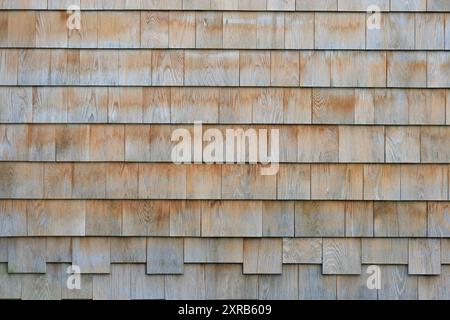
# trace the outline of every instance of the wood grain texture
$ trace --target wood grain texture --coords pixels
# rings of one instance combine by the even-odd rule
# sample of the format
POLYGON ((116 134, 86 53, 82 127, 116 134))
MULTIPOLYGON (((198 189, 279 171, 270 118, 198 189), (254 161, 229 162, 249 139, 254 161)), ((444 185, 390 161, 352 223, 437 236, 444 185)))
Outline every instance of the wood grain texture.
POLYGON ((362 250, 362 264, 390 264, 394 265, 407 264, 408 262, 408 239, 388 239, 379 238, 375 239, 362 239, 362 250))
POLYGON ((381 271, 387 279, 386 281, 382 282, 382 286, 381 290, 378 290, 378 300, 418 300, 418 284, 419 278, 412 276, 408 276, 407 267, 405 266, 381 266, 381 271))
POLYGON ((374 235, 377 237, 425 237, 427 234, 433 236, 427 229, 427 215, 430 222, 430 209, 431 203, 429 206, 427 211, 427 204, 422 202, 374 202, 374 235))
POLYGON ((426 274, 430 275, 435 274, 440 274, 441 270, 440 241, 439 239, 409 239, 409 255, 408 274, 426 274))
POLYGON ((184 263, 243 263, 243 239, 208 238, 186 238, 184 242, 184 263))
POLYGON ((109 274, 111 270, 110 265, 110 247, 110 239, 102 237, 85 237, 81 238, 72 238, 72 262, 80 267, 81 274, 88 274, 92 273, 99 274, 109 274))
POLYGON ((304 202, 295 202, 295 235, 298 237, 333 237, 344 236, 345 232, 345 206, 344 202, 328 201, 330 202, 304 201, 304 202))
POLYGON ((258 298, 262 300, 298 300, 298 287, 299 283, 298 278, 298 266, 294 265, 288 266, 283 266, 282 275, 260 275, 258 278, 258 298))
POLYGON ((35 274, 46 273, 46 238, 28 237, 23 237, 21 238, 14 238, 8 239, 8 273, 37 273, 35 274))
POLYGON ((353 200, 362 199, 363 191, 363 166, 355 164, 350 165, 331 165, 326 164, 322 165, 315 165, 311 167, 311 199, 332 199, 353 200))
POLYGON ((183 244, 183 238, 147 238, 147 274, 182 274, 183 272, 184 259, 183 244))
POLYGON ((264 201, 262 204, 262 235, 265 237, 269 237, 294 236, 294 202, 290 201, 264 201))
POLYGON ((206 297, 208 299, 229 299, 233 297, 244 299, 256 299, 258 292, 258 275, 244 275, 242 266, 237 264, 225 264, 219 265, 205 265, 205 275, 206 297))
POLYGON ((361 239, 350 239, 328 238, 323 240, 323 257, 322 274, 361 274, 361 239))
POLYGON ((275 239, 245 239, 243 247, 243 274, 280 274, 282 271, 282 240, 274 238, 275 239))
POLYGON ((283 253, 282 260, 283 264, 318 264, 322 263, 322 239, 318 238, 283 238, 283 253))
POLYGON ((299 299, 310 300, 336 300, 336 291, 337 281, 335 275, 322 275, 322 269, 320 265, 310 265, 299 265, 299 299))
POLYGON ((447 237, 450 233, 450 226, 449 222, 450 220, 449 204, 446 202, 429 202, 428 205, 427 235, 431 237, 447 237))

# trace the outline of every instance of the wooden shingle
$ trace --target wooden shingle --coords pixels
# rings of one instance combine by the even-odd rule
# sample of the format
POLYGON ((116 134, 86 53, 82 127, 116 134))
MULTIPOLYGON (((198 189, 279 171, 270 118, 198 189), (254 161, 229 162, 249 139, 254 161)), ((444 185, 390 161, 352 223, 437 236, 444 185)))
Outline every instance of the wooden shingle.
POLYGON ((201 299, 205 299, 205 265, 195 264, 187 264, 184 269, 183 275, 166 275, 164 279, 164 286, 165 298, 169 300, 184 299, 192 298, 201 299))
POLYGON ((72 198, 87 199, 100 199, 106 197, 106 171, 107 167, 102 164, 98 163, 75 163, 73 168, 72 193, 72 198))
POLYGON ((298 86, 300 81, 300 71, 299 56, 298 52, 292 51, 271 51, 271 86, 298 86))
POLYGON ((353 201, 351 202, 345 202, 345 235, 348 237, 373 237, 373 203, 369 201, 353 201))
POLYGON ((201 202, 197 201, 174 201, 170 203, 170 236, 201 236, 201 202))
POLYGON ((225 202, 209 201, 207 202, 202 202, 202 225, 201 229, 203 237, 262 237, 262 206, 260 201, 253 202, 243 201, 227 201, 225 202))
POLYGON ((356 104, 355 89, 341 89, 337 90, 333 89, 312 89, 312 122, 319 124, 353 124, 355 119, 355 106, 356 104))
POLYGON ((134 199, 138 198, 138 164, 126 163, 112 163, 108 165, 106 173, 106 197, 113 199, 123 198, 128 199, 134 199))
POLYGON ((182 274, 183 272, 184 261, 183 242, 183 238, 147 238, 147 274, 182 274))
POLYGON ((138 48, 140 45, 140 30, 139 23, 135 23, 140 20, 140 12, 127 12, 103 11, 98 14, 98 48, 138 48))
MULTIPOLYGON (((338 162, 339 154, 339 128, 335 126, 326 126, 318 125, 316 126, 299 126, 297 129, 298 157, 298 161, 303 162, 338 162), (316 143, 320 140, 320 144, 316 143)), ((314 116, 314 110, 313 112, 313 118, 314 116)))
POLYGON ((119 82, 119 65, 118 50, 80 50, 80 85, 117 85, 119 82))
POLYGON ((299 283, 298 278, 298 266, 294 265, 289 266, 283 266, 281 275, 260 275, 258 278, 258 295, 259 299, 264 300, 266 299, 271 300, 276 300, 280 299, 285 300, 294 300, 298 299, 298 287, 299 283))
POLYGON ((300 86, 304 86, 308 87, 315 86, 322 86, 326 87, 330 86, 331 82, 331 51, 300 51, 300 86))
POLYGON ((27 216, 28 236, 85 236, 85 205, 84 201, 72 201, 68 203, 64 201, 29 201, 27 204, 27 216))
POLYGON ((8 17, 7 21, 7 25, 5 25, 7 32, 7 45, 11 47, 36 47, 36 33, 41 31, 40 30, 36 22, 37 16, 36 12, 32 11, 11 11, 7 13, 8 17))
POLYGON ((164 299, 164 276, 154 275, 150 276, 145 273, 145 264, 133 264, 130 266, 131 270, 131 299, 135 300, 140 299, 164 299))
MULTIPOLYGON (((108 114, 108 88, 76 87, 71 88, 67 88, 67 121, 70 123, 96 123, 107 122, 108 114)), ((49 108, 54 106, 48 106, 49 108)))
POLYGON ((223 51, 207 50, 197 51, 187 50, 185 60, 185 85, 194 86, 234 86, 239 84, 239 52, 234 50, 230 51, 223 51))
POLYGON ((264 237, 287 237, 294 236, 294 202, 288 201, 262 201, 262 232, 264 237))
POLYGON ((450 68, 448 62, 450 57, 447 51, 443 52, 430 52, 427 56, 427 86, 431 88, 442 88, 450 86, 450 81, 446 75, 450 72, 450 68))
POLYGON ((44 175, 43 179, 44 191, 44 198, 49 199, 67 199, 72 197, 73 185, 72 186, 73 172, 73 163, 44 163, 44 175))
POLYGON ((223 18, 221 12, 196 12, 196 48, 222 48, 222 26, 223 18))
POLYGON ((184 263, 243 263, 243 240, 238 238, 234 239, 216 238, 186 238, 184 241, 184 263))
POLYGON ((423 275, 440 274, 441 268, 440 243, 440 239, 409 239, 409 255, 408 274, 421 274, 423 275))
POLYGON ((427 236, 432 237, 448 237, 450 234, 450 211, 449 213, 450 208, 448 202, 429 202, 428 205, 427 236))
POLYGON ((196 29, 195 12, 190 12, 186 11, 182 12, 173 11, 169 13, 169 48, 195 48, 195 37, 196 29))
POLYGON ((149 11, 147 12, 141 12, 140 40, 140 48, 167 48, 169 44, 169 12, 155 11, 149 11))
POLYGON ((380 127, 371 127, 369 128, 361 126, 339 126, 339 162, 383 162, 385 158, 384 151, 385 142, 384 135, 384 128, 380 127))
POLYGON ((0 125, 0 153, 2 161, 21 161, 28 160, 29 156, 28 147, 29 141, 29 130, 32 129, 25 125, 0 125))
POLYGON ((2 200, 0 203, 0 237, 23 236, 27 236, 27 220, 26 201, 22 201, 2 200))
POLYGON ((202 123, 218 123, 219 114, 219 89, 189 88, 173 88, 171 91, 171 123, 192 123, 195 121, 202 121, 202 123))
MULTIPOLYGON (((141 88, 120 88, 108 88, 108 122, 113 123, 142 123, 143 119, 143 92, 141 88)), ((121 130, 119 125, 117 130, 121 130)))
POLYGON ((285 17, 284 13, 279 13, 257 12, 257 49, 283 49, 285 45, 285 17))
POLYGON ((120 50, 119 53, 119 85, 150 85, 152 82, 152 71, 151 67, 152 59, 152 52, 148 50, 120 50))
POLYGON ((256 299, 258 294, 258 275, 244 275, 242 266, 239 264, 214 264, 214 265, 205 265, 205 276, 206 298, 209 299, 256 299))
POLYGON ((127 300, 131 299, 131 264, 114 264, 111 266, 111 270, 110 274, 99 274, 93 275, 93 300, 127 300))
POLYGON ((185 63, 185 55, 183 51, 174 50, 170 51, 157 50, 152 52, 152 85, 183 85, 183 78, 185 63))
POLYGON ((55 263, 70 263, 72 260, 72 239, 69 237, 46 237, 46 262, 55 263))
POLYGON ((342 164, 336 165, 324 164, 322 165, 315 165, 311 166, 311 199, 328 199, 357 200, 363 198, 363 166, 356 164, 342 164))
POLYGON ((20 163, 16 163, 0 162, 0 177, 3 177, 0 181, 0 198, 6 198, 19 199, 17 198, 35 199, 43 197, 43 163, 28 163, 24 162, 20 163))
POLYGON ((280 274, 282 271, 282 240, 277 238, 270 239, 266 239, 244 239, 243 252, 243 274, 280 274))
POLYGON ((310 300, 336 300, 336 275, 322 275, 321 265, 313 265, 308 264, 304 265, 299 265, 299 299, 310 300))
POLYGON ((0 299, 21 299, 21 276, 18 275, 8 274, 7 265, 6 263, 0 263, 0 281, 2 285, 0 288, 0 299))
POLYGON ((283 264, 318 264, 322 263, 322 239, 318 238, 283 238, 283 256, 282 258, 283 264))
POLYGON ((416 15, 415 20, 415 48, 424 50, 437 49, 444 49, 445 23, 445 16, 442 14, 434 14, 429 13, 423 14, 416 15))
POLYGON ((12 238, 8 239, 8 273, 46 273, 46 238, 29 237, 24 238, 12 238))
POLYGON ((360 275, 337 275, 337 300, 377 300, 377 290, 370 290, 367 286, 367 275, 363 273, 360 275))
MULTIPOLYGON (((19 54, 19 50, 7 50, 2 49, 0 52, 0 85, 18 85, 18 68, 19 54)), ((6 89, 8 91, 10 89, 6 89)))
POLYGON ((333 237, 344 236, 345 232, 345 206, 344 202, 329 201, 325 202, 309 201, 303 202, 295 202, 295 236, 300 237, 333 237))
POLYGON ((85 161, 89 160, 90 128, 89 126, 83 125, 65 125, 56 127, 55 131, 56 137, 56 161, 85 161))
POLYGON ((103 237, 85 237, 81 238, 72 238, 72 263, 79 266, 81 274, 88 274, 92 273, 99 274, 106 274, 110 273, 110 251, 110 239, 103 237))
POLYGON ((129 237, 123 238, 115 237, 110 239, 111 243, 111 263, 146 263, 146 239, 143 237, 129 237))
POLYGON ((117 236, 121 235, 122 221, 122 201, 95 200, 93 201, 86 201, 86 221, 85 232, 87 236, 117 236))
POLYGON ((374 236, 379 237, 425 237, 427 234, 427 205, 423 202, 374 202, 374 236))
POLYGON ((18 84, 23 85, 46 85, 50 84, 50 73, 51 51, 47 49, 35 49, 31 50, 23 49, 19 51, 18 68, 17 72, 18 76, 18 84))
MULTIPOLYGON (((40 12, 36 12, 35 15, 36 23, 35 30, 28 30, 27 33, 30 37, 35 33, 36 38, 35 47, 67 47, 68 43, 67 21, 67 17, 66 13, 62 12, 54 11, 42 11, 40 12)), ((31 23, 35 20, 30 17, 28 16, 27 23, 31 23)), ((32 14, 32 12, 27 12, 28 14, 32 14)))
POLYGON ((22 291, 21 300, 61 300, 62 289, 61 287, 62 283, 61 278, 61 265, 57 264, 49 264, 47 270, 47 274, 27 274, 22 277, 22 291))
POLYGON ((381 266, 381 272, 387 279, 381 283, 382 288, 378 292, 378 300, 414 300, 418 299, 418 277, 410 276, 408 275, 407 266, 381 266))
POLYGON ((238 164, 234 165, 227 164, 222 166, 222 199, 275 199, 276 195, 276 175, 260 175, 261 166, 257 165, 242 165, 238 164))
POLYGON ((270 56, 270 52, 264 51, 241 51, 240 54, 240 86, 268 86, 270 83, 270 65, 271 61, 270 56))
MULTIPOLYGON (((310 184, 311 170, 310 165, 300 164, 293 164, 289 165, 285 164, 281 164, 279 170, 277 179, 276 183, 277 183, 276 193, 277 192, 276 198, 285 200, 292 199, 297 199, 295 200, 304 199, 310 199, 310 184)), ((266 179, 267 183, 272 180, 266 179)), ((269 185, 265 183, 266 187, 269 185)))
POLYGON ((448 200, 448 170, 447 166, 437 165, 401 165, 401 200, 448 200))
POLYGON ((327 239, 323 239, 323 263, 322 270, 323 274, 361 274, 361 239, 349 239, 329 238, 327 239))
POLYGON ((415 34, 414 30, 415 26, 415 15, 407 13, 390 13, 388 14, 380 14, 380 29, 373 28, 373 29, 368 28, 367 33, 367 49, 414 49, 415 39, 414 40, 415 34))
POLYGON ((186 173, 187 167, 186 165, 164 164, 141 164, 139 166, 138 182, 139 182, 138 188, 139 192, 138 198, 143 199, 152 198, 155 199, 186 199, 186 173))
POLYGON ((370 164, 372 165, 364 165, 364 200, 400 200, 401 184, 401 169, 399 165, 370 164))
POLYGON ((393 162, 398 163, 402 162, 413 163, 420 162, 420 135, 421 131, 420 128, 399 126, 397 127, 387 127, 385 130, 386 137, 385 140, 386 146, 385 154, 386 158, 386 162, 393 162))
POLYGON ((365 45, 365 25, 366 15, 362 13, 315 13, 315 48, 320 49, 364 49, 365 45))
POLYGON ((233 49, 252 49, 256 48, 256 28, 257 14, 254 12, 223 12, 223 47, 233 49), (236 37, 237 33, 239 33, 240 37, 236 37))
POLYGON ((448 289, 450 285, 450 270, 449 266, 442 266, 441 275, 432 277, 418 277, 418 296, 420 300, 435 300, 437 299, 448 300, 450 296, 448 289))
POLYGON ((170 218, 169 203, 165 201, 125 201, 123 205, 122 232, 122 236, 169 236, 170 218))
POLYGON ((387 52, 387 87, 426 87, 427 83, 427 73, 426 54, 422 52, 387 52))
POLYGON ((362 239, 362 264, 392 264, 396 265, 401 264, 408 264, 408 239, 390 239, 378 238, 376 239, 362 239))
MULTIPOLYGON (((371 52, 367 51, 363 52, 357 51, 333 51, 331 54, 331 86, 336 87, 386 87, 386 54, 383 52, 371 52)), ((391 62, 389 60, 388 67, 391 62)))
MULTIPOLYGON (((286 12, 285 13, 285 26, 284 33, 285 49, 313 49, 314 45, 314 13, 286 12)), ((287 3, 284 0, 283 3, 287 3)))
MULTIPOLYGON (((3 103, 0 112, 0 121, 3 123, 11 123, 32 122, 32 88, 12 87, 0 87, 0 98, 3 103)), ((4 74, 1 64, 2 64, 2 54, 0 50, 0 71, 1 69, 0 75, 4 74)), ((0 84, 1 82, 1 75, 0 77, 0 84)))

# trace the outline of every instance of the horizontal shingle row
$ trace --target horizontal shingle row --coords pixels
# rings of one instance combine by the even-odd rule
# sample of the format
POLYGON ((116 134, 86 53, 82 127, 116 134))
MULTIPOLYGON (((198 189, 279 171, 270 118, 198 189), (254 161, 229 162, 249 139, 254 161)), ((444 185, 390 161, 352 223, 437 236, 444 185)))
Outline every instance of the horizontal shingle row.
POLYGON ((109 48, 180 48, 243 49, 368 49, 441 50, 450 48, 450 38, 445 39, 446 34, 450 32, 450 15, 441 14, 387 13, 381 15, 380 29, 369 29, 366 22, 368 16, 364 13, 304 13, 186 12, 151 11, 141 12, 90 12, 82 13, 82 23, 80 32, 67 30, 67 13, 55 11, 2 11, 0 15, 0 24, 7 26, 0 31, 0 47, 109 48))
POLYGON ((378 164, 280 164, 278 175, 261 175, 262 165, 223 164, 225 165, 193 164, 182 165, 154 163, 18 163, 1 162, 0 167, 0 198, 7 199, 141 199, 201 199, 310 200, 448 200, 448 165, 378 164))
POLYGON ((415 52, 319 51, 249 51, 227 50, 223 51, 211 50, 87 50, 65 49, 54 50, 46 49, 2 49, 0 53, 0 85, 118 85, 193 86, 265 86, 306 87, 310 86, 331 87, 416 87, 442 88, 449 86, 450 52, 415 52))
POLYGON ((374 5, 378 6, 382 11, 450 11, 450 4, 445 0, 357 0, 281 0, 100 0, 0 0, 0 9, 54 9, 65 10, 71 5, 78 5, 83 10, 125 10, 148 9, 173 10, 235 10, 244 11, 248 10, 271 11, 309 11, 313 10, 322 11, 361 11, 365 12, 369 6, 374 5))
POLYGON ((450 124, 450 90, 436 89, 395 89, 267 88, 236 88, 120 87, 0 87, 0 99, 3 103, 0 113, 0 123, 77 123, 176 124, 193 124, 195 120, 205 123, 240 124, 319 124, 434 125, 450 124))
MULTIPOLYGON (((0 236, 5 237, 32 236, 129 236, 221 237, 389 237, 394 238, 417 237, 450 237, 449 202, 336 201, 228 201, 217 202, 211 201, 181 201, 149 200, 132 201, 126 200, 75 200, 71 201, 51 200, 1 200, 0 205, 0 236)), ((191 254, 202 254, 202 249, 191 254)), ((220 253, 215 256, 220 260, 220 253)))
MULTIPOLYGON (((441 276, 422 276, 408 275, 406 265, 380 265, 382 287, 378 290, 369 290, 367 284, 370 274, 364 272, 360 275, 322 275, 320 265, 284 265, 281 275, 244 275, 242 264, 189 264, 185 266, 183 275, 145 275, 145 264, 111 264, 111 274, 82 275, 81 290, 68 290, 66 283, 68 275, 66 271, 70 264, 48 263, 46 274, 6 274, 6 263, 0 263, 0 277, 3 285, 0 289, 0 299, 48 299, 52 300, 67 299, 118 299, 122 300, 133 299, 193 299, 197 300, 210 299, 280 299, 294 300, 299 299, 337 299, 341 300, 354 299, 375 299, 384 300, 399 299, 403 300, 416 299, 449 299, 449 292, 445 288, 449 287, 450 271, 449 266, 442 266, 441 276)), ((362 269, 367 270, 369 265, 364 265, 362 269)))
POLYGON ((441 273, 441 264, 449 264, 450 239, 416 238, 410 239, 362 238, 349 239, 339 238, 267 238, 263 239, 253 238, 246 239, 238 238, 231 239, 223 238, 169 238, 151 237, 103 238, 90 237, 76 238, 60 237, 5 238, 1 246, 6 246, 7 256, 1 260, 8 263, 8 274, 38 273, 47 273, 47 263, 71 263, 79 267, 80 274, 110 274, 112 263, 147 263, 146 274, 183 274, 185 264, 200 263, 243 263, 243 274, 281 274, 283 264, 322 264, 322 274, 362 274, 362 264, 391 265, 408 265, 408 275, 437 275, 441 273))
MULTIPOLYGON (((446 126, 378 126, 319 125, 268 125, 264 126, 220 125, 202 125, 202 133, 206 133, 211 129, 218 130, 225 141, 221 147, 216 147, 225 155, 231 138, 234 146, 246 141, 257 144, 262 134, 256 130, 263 128, 268 131, 265 135, 271 145, 274 141, 271 130, 278 130, 280 138, 279 145, 281 152, 279 159, 281 163, 444 163, 450 163, 450 128, 446 126), (233 135, 240 130, 247 135, 243 141, 233 135)), ((184 127, 191 135, 191 139, 195 139, 194 126, 165 125, 79 124, 74 125, 10 124, 0 126, 0 162, 8 161, 81 162, 119 161, 138 162, 172 162, 177 159, 173 156, 173 151, 180 141, 176 139, 172 140, 173 133, 184 127)), ((248 152, 241 156, 247 162, 252 159, 248 152)), ((204 140, 202 148, 207 148, 211 143, 204 140)), ((201 152, 203 160, 207 163, 206 153, 201 152)), ((232 157, 237 162, 241 155, 236 154, 232 157)), ((225 162, 225 156, 219 162, 225 162)), ((194 155, 196 150, 191 147, 194 155)))

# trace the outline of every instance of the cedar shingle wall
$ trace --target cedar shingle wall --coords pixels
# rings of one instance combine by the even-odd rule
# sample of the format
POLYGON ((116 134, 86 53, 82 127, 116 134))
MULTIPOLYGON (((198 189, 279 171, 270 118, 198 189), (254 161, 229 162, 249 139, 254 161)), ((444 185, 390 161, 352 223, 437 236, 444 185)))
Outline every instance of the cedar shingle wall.
POLYGON ((0 0, 0 231, 0 299, 444 299, 450 299, 450 178, 450 1, 446 0, 133 0, 70 0, 0 0), (276 176, 261 176, 259 164, 173 165, 171 133, 180 127, 192 130, 193 121, 203 121, 204 129, 251 128, 280 129, 280 169, 276 176), (68 32, 66 7, 73 4, 81 6, 81 31, 68 32), (68 290, 66 269, 72 264, 81 267, 82 290, 68 290), (376 4, 382 11, 379 31, 366 28, 367 6, 376 4), (382 288, 376 291, 366 288, 368 265, 380 266, 382 288))

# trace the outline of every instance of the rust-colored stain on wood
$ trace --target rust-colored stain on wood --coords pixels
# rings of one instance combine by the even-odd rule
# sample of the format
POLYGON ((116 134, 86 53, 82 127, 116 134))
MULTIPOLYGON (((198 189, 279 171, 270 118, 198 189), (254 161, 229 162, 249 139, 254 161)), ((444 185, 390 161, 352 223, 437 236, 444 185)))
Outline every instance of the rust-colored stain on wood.
POLYGON ((0 0, 0 299, 383 299, 450 299, 450 10, 450 0, 155 0, 113 1, 0 0), (202 121, 204 131, 211 129, 225 136, 227 129, 257 129, 278 130, 280 138, 279 163, 277 175, 261 175, 262 163, 173 164, 171 134, 182 127, 192 134, 195 122, 202 121), (68 268, 79 268, 83 287, 73 290, 67 286, 68 268), (81 6, 79 30, 67 22, 75 17, 65 12, 72 3, 81 6), (380 8, 379 29, 367 24, 371 4, 380 8), (369 278, 374 269, 381 278, 381 287, 374 287, 369 278))

